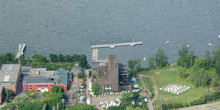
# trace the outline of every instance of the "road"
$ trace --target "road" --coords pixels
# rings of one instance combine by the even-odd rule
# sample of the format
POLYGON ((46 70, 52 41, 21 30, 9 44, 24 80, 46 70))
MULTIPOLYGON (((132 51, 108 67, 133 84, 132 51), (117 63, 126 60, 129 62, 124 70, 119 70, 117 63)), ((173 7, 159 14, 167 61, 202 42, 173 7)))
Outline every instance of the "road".
POLYGON ((185 108, 181 108, 178 110, 220 110, 220 101, 218 102, 212 103, 200 105, 189 107, 185 108))
POLYGON ((141 94, 140 95, 144 97, 147 97, 148 95, 148 101, 147 105, 149 110, 153 110, 153 104, 156 100, 158 96, 158 91, 157 86, 155 80, 153 80, 153 78, 146 75, 140 74, 138 76, 141 81, 143 85, 143 90, 141 94), (149 96, 151 95, 146 93, 148 92, 145 91, 148 91, 144 82, 143 77, 147 77, 151 78, 153 83, 154 93, 155 95, 153 99, 151 100, 149 96))

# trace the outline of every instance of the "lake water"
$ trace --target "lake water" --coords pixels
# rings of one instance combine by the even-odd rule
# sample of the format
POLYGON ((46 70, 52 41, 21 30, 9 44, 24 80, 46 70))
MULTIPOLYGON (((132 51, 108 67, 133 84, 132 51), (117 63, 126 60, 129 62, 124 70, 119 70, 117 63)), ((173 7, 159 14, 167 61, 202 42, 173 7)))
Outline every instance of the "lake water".
MULTIPOLYGON (((205 50, 214 50, 216 46, 220 45, 220 39, 217 37, 220 32, 220 0, 147 0, 32 0, 0 0, 0 53, 12 52, 16 53, 19 41, 27 44, 27 49, 25 53, 25 57, 31 57, 34 53, 39 53, 47 57, 49 53, 78 54, 86 54, 91 65, 91 50, 90 45, 111 43, 128 42, 133 40, 133 38, 137 41, 142 41, 144 45, 133 47, 118 47, 114 49, 99 49, 99 55, 101 59, 106 58, 108 54, 116 53, 120 62, 125 63, 130 59, 134 59, 155 56, 157 50, 161 48, 164 49, 169 58, 169 63, 175 62, 178 57, 178 51, 182 46, 184 44, 189 44, 196 56, 203 57, 205 50), (213 45, 209 47, 208 43, 212 43, 213 45), (169 44, 164 43, 169 39, 169 44)), ((148 63, 142 62, 144 66, 148 63)))

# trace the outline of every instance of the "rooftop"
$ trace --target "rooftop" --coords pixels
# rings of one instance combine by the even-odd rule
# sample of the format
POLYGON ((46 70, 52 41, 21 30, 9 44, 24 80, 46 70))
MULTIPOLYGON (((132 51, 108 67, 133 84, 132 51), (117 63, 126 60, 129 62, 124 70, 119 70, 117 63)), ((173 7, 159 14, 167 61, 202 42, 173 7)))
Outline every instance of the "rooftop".
POLYGON ((24 84, 40 84, 51 83, 49 84, 53 83, 54 85, 54 80, 51 79, 51 78, 44 76, 35 76, 37 77, 26 76, 25 78, 24 76, 23 83, 24 84))
POLYGON ((56 83, 57 84, 62 84, 66 86, 67 86, 68 82, 68 71, 67 71, 62 68, 58 69, 60 70, 55 71, 55 77, 56 81, 55 79, 56 83))
POLYGON ((0 84, 5 85, 12 85, 12 86, 16 84, 18 75, 21 73, 19 73, 20 71, 20 66, 21 68, 20 64, 4 64, 3 63, 2 68, 0 72, 0 84))

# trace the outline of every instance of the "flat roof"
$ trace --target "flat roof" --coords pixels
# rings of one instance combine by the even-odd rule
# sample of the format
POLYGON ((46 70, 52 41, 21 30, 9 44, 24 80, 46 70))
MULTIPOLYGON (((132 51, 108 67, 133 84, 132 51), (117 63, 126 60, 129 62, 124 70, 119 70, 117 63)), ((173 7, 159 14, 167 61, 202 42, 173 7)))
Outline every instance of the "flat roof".
POLYGON ((21 68, 20 64, 3 64, 0 72, 0 84, 3 85, 11 86, 9 85, 13 86, 15 85, 17 81, 17 77, 19 76, 20 72, 20 66, 21 68))

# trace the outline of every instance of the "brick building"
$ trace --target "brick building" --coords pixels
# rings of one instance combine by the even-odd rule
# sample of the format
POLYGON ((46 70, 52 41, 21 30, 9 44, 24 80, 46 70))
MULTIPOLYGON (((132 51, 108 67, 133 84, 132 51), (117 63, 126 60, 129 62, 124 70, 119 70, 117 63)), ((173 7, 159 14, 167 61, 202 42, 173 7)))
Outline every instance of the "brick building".
POLYGON ((52 78, 44 76, 37 76, 33 77, 29 76, 25 76, 27 77, 24 77, 23 82, 23 91, 26 92, 34 90, 34 91, 38 91, 45 92, 50 91, 50 90, 55 84, 54 85, 54 80, 52 78))
MULTIPOLYGON (((26 92, 34 90, 35 91, 39 91, 43 92, 50 91, 50 89, 54 86, 58 86, 63 87, 65 93, 67 91, 69 83, 72 81, 70 80, 69 79, 69 75, 68 71, 65 70, 61 68, 53 72, 46 72, 46 70, 42 70, 42 68, 40 73, 39 75, 37 71, 37 75, 33 75, 26 72, 26 74, 29 76, 25 76, 23 80, 23 91, 26 92), (52 73, 54 74, 51 74, 52 73)), ((36 70, 40 70, 41 69, 34 69, 36 70)))
POLYGON ((114 53, 113 55, 109 55, 108 60, 108 62, 103 66, 101 66, 97 67, 98 76, 97 80, 98 84, 104 92, 105 91, 118 91, 119 80, 118 61, 117 57, 114 53))
POLYGON ((17 93, 17 91, 19 83, 20 75, 21 65, 19 64, 4 64, 3 63, 2 68, 0 72, 0 83, 5 89, 9 89, 16 93, 17 93))
POLYGON ((0 103, 2 103, 4 95, 4 87, 0 85, 0 103))
POLYGON ((11 90, 16 94, 17 94, 19 83, 20 77, 21 65, 19 64, 3 64, 1 69, 0 72, 0 94, 1 92, 0 97, 1 95, 0 100, 1 100, 0 102, 2 102, 2 99, 4 95, 4 90, 7 89, 11 90))

